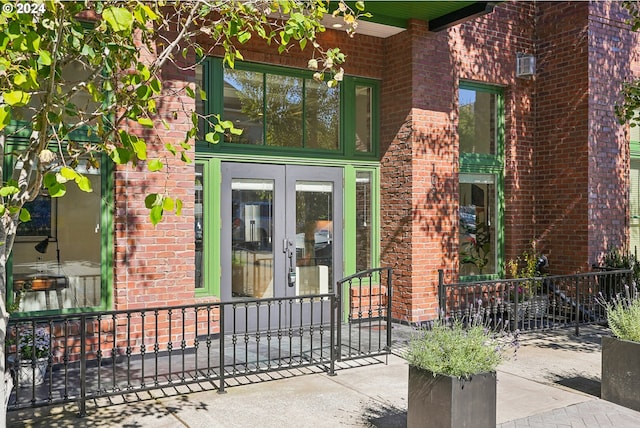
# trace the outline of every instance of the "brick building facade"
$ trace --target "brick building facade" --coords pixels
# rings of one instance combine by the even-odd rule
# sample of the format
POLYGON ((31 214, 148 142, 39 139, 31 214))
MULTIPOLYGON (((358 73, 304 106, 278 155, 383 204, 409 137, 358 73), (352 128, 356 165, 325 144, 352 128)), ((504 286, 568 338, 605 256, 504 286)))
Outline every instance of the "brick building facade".
MULTIPOLYGON (((188 153, 197 163, 171 162, 168 177, 145 174, 145 169, 116 168, 113 175, 112 235, 108 240, 103 308, 119 310, 217 300, 241 295, 227 283, 236 280, 236 258, 252 256, 251 267, 266 263, 277 272, 283 238, 271 221, 281 215, 276 201, 264 215, 264 192, 278 191, 278 177, 299 174, 288 166, 327 168, 341 176, 344 188, 329 195, 325 189, 332 181, 301 176, 298 197, 311 210, 320 195, 336 197, 327 207, 344 206, 344 211, 316 215, 312 232, 297 229, 284 239, 289 258, 303 258, 308 240, 313 239, 316 262, 310 282, 327 282, 329 291, 339 279, 363 268, 387 266, 394 268, 394 318, 409 323, 436 317, 438 269, 444 269, 447 282, 461 278, 461 174, 466 174, 470 191, 475 219, 483 218, 492 235, 488 277, 503 276, 505 262, 518 256, 534 242, 538 250, 548 255, 552 274, 585 271, 611 249, 629 247, 630 154, 627 130, 616 121, 614 110, 623 82, 639 72, 636 35, 629 30, 620 6, 614 2, 515 2, 498 3, 492 12, 438 32, 429 31, 429 22, 409 18, 405 29, 387 37, 359 34, 352 39, 342 32, 330 30, 320 36, 323 46, 338 45, 347 55, 343 90, 340 123, 341 146, 333 151, 231 144, 208 147, 198 144, 188 153), (491 157, 475 156, 486 164, 476 168, 473 153, 460 154, 461 90, 483 100, 497 112, 488 126, 492 128, 491 157), (142 195, 170 185, 185 205, 182 216, 168 216, 155 229, 148 221, 142 195), (534 76, 516 77, 516 57, 529 53, 537 60, 534 76), (236 220, 245 220, 253 208, 253 224, 262 225, 261 237, 248 239, 248 225, 242 224, 242 238, 236 238, 236 220), (235 167, 258 171, 262 166, 271 185, 256 177, 225 177, 235 167), (360 152, 360 114, 369 126, 371 148, 360 152), (234 199, 244 191, 256 193, 261 182, 262 202, 234 199), (333 251, 327 279, 320 251, 333 251), (204 202, 198 201, 194 183, 203 187, 204 202)), ((260 117, 225 105, 239 102, 249 80, 266 86, 277 80, 298 79, 303 88, 312 87, 305 74, 308 52, 295 50, 282 55, 254 38, 241 48, 245 60, 236 75, 227 74, 213 58, 192 73, 166 69, 166 91, 199 81, 209 94, 208 113, 236 114, 243 120, 260 117)), ((177 135, 189 118, 168 116, 174 102, 196 107, 192 99, 167 96, 162 106, 176 130, 157 137, 157 149, 177 135)), ((238 288, 258 287, 259 277, 244 270, 238 288)), ((275 275, 263 286, 274 296, 285 277, 275 275)), ((286 266, 287 272, 304 278, 306 265, 286 266)))

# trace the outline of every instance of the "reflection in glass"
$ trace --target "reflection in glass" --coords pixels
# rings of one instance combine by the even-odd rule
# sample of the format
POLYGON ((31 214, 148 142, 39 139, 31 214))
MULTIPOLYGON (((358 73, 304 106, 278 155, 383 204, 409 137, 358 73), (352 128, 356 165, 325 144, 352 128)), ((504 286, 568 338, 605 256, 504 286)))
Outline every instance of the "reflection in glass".
POLYGON ((296 264, 297 270, 296 295, 321 294, 333 291, 333 215, 333 182, 296 181, 296 264))
POLYGON ((305 147, 317 149, 322 149, 337 150, 339 147, 339 140, 338 136, 339 126, 339 102, 340 100, 338 87, 330 88, 323 82, 317 82, 313 80, 305 80, 305 110, 304 114, 305 118, 305 147))
POLYGON ((235 143, 259 145, 263 145, 263 109, 264 91, 263 74, 249 71, 225 69, 224 74, 224 109, 223 116, 224 120, 232 121, 235 127, 243 130, 242 134, 238 136, 233 135, 230 141, 235 143))
POLYGON ((356 150, 359 152, 372 152, 372 88, 364 86, 356 86, 356 117, 355 121, 356 125, 356 150))
POLYGON ((460 275, 483 275, 496 273, 496 189, 494 176, 489 174, 460 174, 459 213, 459 245, 460 275))
POLYGON ((274 272, 273 262, 274 258, 272 241, 273 231, 273 206, 274 184, 273 180, 265 179, 232 179, 232 210, 231 214, 232 230, 232 297, 241 297, 269 298, 274 296, 273 278, 274 272))
POLYGON ((288 76, 276 75, 266 75, 266 145, 271 146, 290 147, 302 147, 303 143, 302 123, 303 115, 303 79, 288 76))
POLYGON ((356 272, 363 271, 371 268, 371 237, 372 230, 371 223, 372 204, 371 181, 371 172, 367 171, 358 171, 356 177, 356 272))
POLYGON ((459 125, 460 153, 496 154, 496 95, 491 93, 484 92, 466 89, 460 89, 459 94, 459 125))
POLYGON ((195 288, 204 288, 203 277, 203 252, 204 220, 203 216, 204 206, 204 195, 203 164, 196 164, 195 169, 196 176, 195 189, 194 225, 195 239, 195 288))
POLYGON ((88 193, 80 190, 74 185, 68 185, 66 195, 61 198, 48 198, 42 194, 43 200, 51 200, 50 229, 51 235, 47 237, 18 234, 12 251, 13 263, 12 271, 14 292, 23 291, 19 310, 23 312, 95 307, 101 306, 102 300, 101 258, 102 232, 101 176, 99 170, 89 167, 84 162, 78 167, 89 178, 94 192, 88 193))

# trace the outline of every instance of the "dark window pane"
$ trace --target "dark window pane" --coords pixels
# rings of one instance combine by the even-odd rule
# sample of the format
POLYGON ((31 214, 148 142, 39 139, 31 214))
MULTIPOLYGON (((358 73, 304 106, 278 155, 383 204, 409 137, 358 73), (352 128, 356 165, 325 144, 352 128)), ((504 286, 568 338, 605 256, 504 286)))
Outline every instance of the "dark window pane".
POLYGON ((370 87, 358 86, 356 88, 356 139, 355 143, 357 152, 371 152, 372 150, 372 95, 372 90, 370 87))

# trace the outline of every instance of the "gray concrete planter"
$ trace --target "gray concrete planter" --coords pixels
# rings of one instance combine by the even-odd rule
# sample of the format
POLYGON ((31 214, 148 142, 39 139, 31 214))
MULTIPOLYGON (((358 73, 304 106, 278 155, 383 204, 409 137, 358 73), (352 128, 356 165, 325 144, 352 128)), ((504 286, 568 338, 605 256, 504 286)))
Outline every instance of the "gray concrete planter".
POLYGON ((469 380, 448 376, 438 375, 434 377, 432 372, 410 366, 409 372, 407 428, 423 427, 436 428, 462 428, 466 427, 481 428, 487 427, 496 428, 496 372, 473 375, 469 380))
POLYGON ((602 337, 602 355, 601 398, 608 401, 639 411, 640 411, 640 394, 637 392, 640 385, 640 343, 622 340, 612 337, 602 337))

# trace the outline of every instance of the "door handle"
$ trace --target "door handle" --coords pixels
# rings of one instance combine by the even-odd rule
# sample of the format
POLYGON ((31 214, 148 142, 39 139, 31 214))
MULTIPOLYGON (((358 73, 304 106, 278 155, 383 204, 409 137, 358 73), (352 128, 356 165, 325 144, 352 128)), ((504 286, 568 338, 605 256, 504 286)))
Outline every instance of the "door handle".
POLYGON ((289 267, 287 277, 289 287, 294 287, 296 283, 297 278, 296 271, 293 265, 293 251, 294 241, 287 239, 283 239, 283 250, 286 254, 289 259, 289 267))

